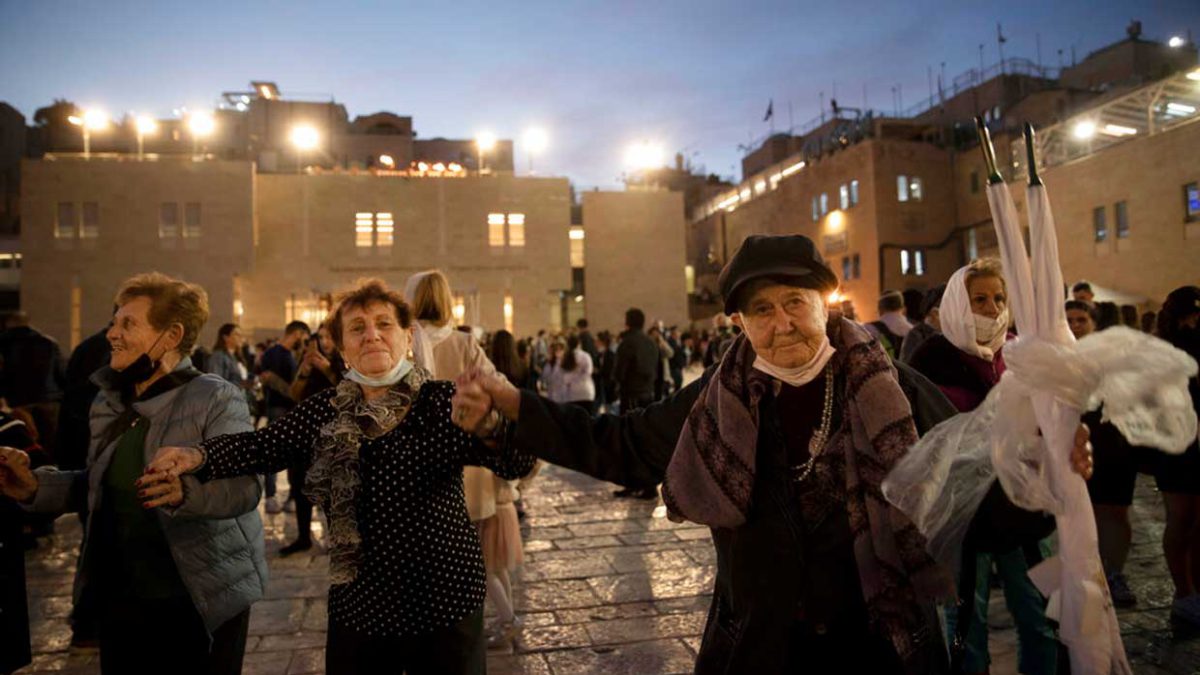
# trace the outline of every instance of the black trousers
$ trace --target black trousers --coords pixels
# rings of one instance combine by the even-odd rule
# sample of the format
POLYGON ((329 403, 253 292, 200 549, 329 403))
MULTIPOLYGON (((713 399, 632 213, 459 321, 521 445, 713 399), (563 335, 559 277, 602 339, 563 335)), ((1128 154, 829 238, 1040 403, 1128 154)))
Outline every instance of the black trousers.
POLYGON ((456 624, 425 634, 402 637, 372 637, 339 627, 330 621, 326 654, 326 675, 472 675, 483 675, 486 671, 486 650, 483 635, 483 606, 456 624))
POLYGON ((158 675, 166 672, 175 675, 237 675, 241 673, 250 613, 249 608, 219 626, 213 633, 211 646, 202 620, 189 598, 155 601, 130 598, 108 600, 101 609, 100 642, 101 672, 105 675, 158 675))
POLYGON ((287 475, 290 487, 290 497, 294 500, 298 532, 298 540, 311 540, 311 525, 313 510, 313 503, 304 495, 305 478, 309 465, 303 464, 287 468, 287 475))

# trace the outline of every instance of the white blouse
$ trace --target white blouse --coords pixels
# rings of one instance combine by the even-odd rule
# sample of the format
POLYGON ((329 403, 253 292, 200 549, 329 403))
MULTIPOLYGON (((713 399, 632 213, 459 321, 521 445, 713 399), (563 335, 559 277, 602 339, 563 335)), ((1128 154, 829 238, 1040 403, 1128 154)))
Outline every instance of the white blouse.
POLYGON ((581 349, 575 349, 576 367, 570 371, 562 370, 561 364, 547 365, 543 374, 543 379, 546 384, 548 397, 553 401, 561 403, 567 403, 575 401, 591 401, 595 399, 595 386, 592 378, 593 364, 591 357, 581 349))

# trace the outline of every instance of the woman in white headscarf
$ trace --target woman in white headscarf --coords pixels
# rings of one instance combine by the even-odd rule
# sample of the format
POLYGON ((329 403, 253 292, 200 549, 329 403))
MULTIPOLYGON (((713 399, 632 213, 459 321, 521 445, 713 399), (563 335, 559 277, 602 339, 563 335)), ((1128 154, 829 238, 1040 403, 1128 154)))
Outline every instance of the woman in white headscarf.
MULTIPOLYGON (((990 514, 987 519, 975 518, 963 548, 959 584, 961 605, 948 615, 952 646, 957 647, 961 673, 979 673, 988 671, 987 613, 991 571, 994 564, 1003 586, 1006 603, 1016 622, 1019 636, 1020 673, 1055 673, 1058 641, 1044 614, 1045 601, 1028 577, 1028 570, 1040 555, 1037 542, 1053 530, 1053 520, 1014 507, 995 484, 979 511, 990 514)), ((929 338, 915 353, 910 364, 939 387, 961 413, 972 410, 981 404, 1005 372, 1003 351, 1006 341, 1014 336, 1009 331, 1008 291, 999 259, 979 259, 958 270, 949 280, 939 310, 942 333, 929 338)))

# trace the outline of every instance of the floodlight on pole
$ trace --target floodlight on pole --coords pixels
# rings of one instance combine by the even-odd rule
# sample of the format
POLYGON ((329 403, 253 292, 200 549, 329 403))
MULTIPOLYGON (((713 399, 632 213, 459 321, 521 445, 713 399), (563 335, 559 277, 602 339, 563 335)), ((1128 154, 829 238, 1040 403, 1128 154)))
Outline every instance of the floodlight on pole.
POLYGON ((317 147, 320 138, 318 130, 314 127, 310 125, 298 125, 292 129, 290 136, 291 140, 297 151, 297 174, 302 172, 303 153, 308 150, 311 150, 317 147))
POLYGON ((193 157, 198 153, 198 142, 200 138, 204 138, 210 136, 215 129, 215 121, 212 115, 208 112, 193 112, 188 119, 188 127, 192 137, 193 143, 193 157))
POLYGON ((525 135, 525 149, 528 155, 529 169, 529 173, 532 174, 534 170, 533 164, 535 155, 542 153, 548 147, 549 141, 549 135, 543 128, 535 127, 528 130, 525 135))
POLYGON ((1172 36, 1168 42, 1168 46, 1172 48, 1179 48, 1185 45, 1186 43, 1185 39, 1179 36, 1172 36))
POLYGON ((73 115, 68 117, 69 123, 81 127, 84 147, 84 155, 85 159, 90 159, 90 132, 94 130, 99 130, 105 128, 108 124, 108 117, 103 111, 96 109, 85 109, 80 116, 73 115))
POLYGON ((1096 124, 1088 119, 1075 124, 1073 128, 1073 134, 1076 139, 1085 140, 1092 138, 1095 134, 1097 130, 1096 124))
POLYGON ((146 116, 138 116, 135 121, 135 127, 137 135, 138 159, 141 160, 144 158, 144 137, 148 134, 156 133, 158 127, 157 122, 151 118, 146 116))
POLYGON ((665 152, 662 146, 653 142, 642 141, 632 145, 627 149, 625 157, 626 165, 633 170, 647 170, 661 168, 665 161, 665 152))
POLYGON ((497 139, 494 133, 486 131, 477 134, 475 141, 478 153, 478 164, 477 169, 481 175, 484 168, 484 155, 495 147, 497 139))

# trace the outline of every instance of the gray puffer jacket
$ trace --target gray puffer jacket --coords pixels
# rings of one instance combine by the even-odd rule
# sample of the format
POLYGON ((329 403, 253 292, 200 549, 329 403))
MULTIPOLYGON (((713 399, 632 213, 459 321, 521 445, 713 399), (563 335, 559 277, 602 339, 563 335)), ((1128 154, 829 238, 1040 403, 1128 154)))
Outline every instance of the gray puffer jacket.
MULTIPOLYGON (((256 509, 262 490, 256 477, 241 477, 200 483, 190 476, 183 476, 185 501, 175 509, 157 509, 157 514, 182 580, 210 632, 263 597, 267 582, 263 525, 256 509)), ((191 446, 220 435, 253 430, 243 393, 236 386, 208 373, 147 400, 132 403, 134 410, 151 421, 143 451, 146 464, 162 446, 191 446)), ((60 471, 45 467, 37 470, 40 485, 30 511, 60 513, 85 509, 94 514, 103 505, 103 478, 118 442, 104 442, 107 428, 124 410, 119 393, 113 388, 115 372, 106 366, 91 377, 101 389, 90 413, 91 440, 86 471, 60 471)), ((74 601, 78 605, 97 567, 91 556, 91 528, 98 518, 89 518, 74 587, 74 601)), ((174 370, 185 371, 193 364, 185 357, 174 370)))

